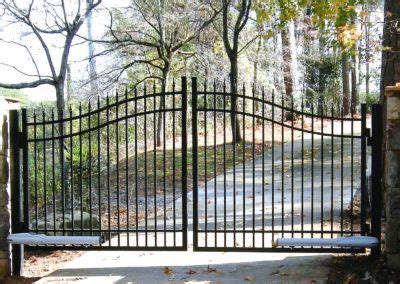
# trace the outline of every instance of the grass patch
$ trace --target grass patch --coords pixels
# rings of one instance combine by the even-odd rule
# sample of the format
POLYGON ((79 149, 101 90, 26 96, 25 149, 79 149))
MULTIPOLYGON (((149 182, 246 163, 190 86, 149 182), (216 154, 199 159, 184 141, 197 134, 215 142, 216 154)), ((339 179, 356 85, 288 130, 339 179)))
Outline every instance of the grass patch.
MULTIPOLYGON (((147 184, 148 196, 154 195, 154 188, 158 192, 163 192, 165 187, 167 193, 171 193, 173 189, 182 189, 182 148, 176 148, 175 152, 171 149, 167 149, 157 148, 154 154, 154 150, 138 153, 136 158, 134 154, 129 156, 128 161, 128 185, 135 184, 137 179, 139 195, 143 196, 145 188, 147 184), (137 173, 135 166, 136 159, 137 160, 137 173)), ((251 161, 253 157, 253 147, 254 149, 254 156, 256 157, 262 154, 262 143, 256 142, 245 141, 234 145, 231 143, 225 145, 221 144, 214 146, 215 145, 199 146, 197 150, 198 160, 198 182, 200 186, 224 172, 224 158, 225 160, 226 170, 232 169, 235 161, 236 165, 251 161)), ((188 190, 192 190, 193 186, 193 150, 189 147, 187 154, 188 190)), ((120 169, 119 181, 121 188, 124 188, 126 176, 125 169, 126 159, 120 162, 120 169)), ((117 178, 114 174, 112 183, 115 183, 117 178)), ((265 151, 269 145, 265 145, 265 151)))

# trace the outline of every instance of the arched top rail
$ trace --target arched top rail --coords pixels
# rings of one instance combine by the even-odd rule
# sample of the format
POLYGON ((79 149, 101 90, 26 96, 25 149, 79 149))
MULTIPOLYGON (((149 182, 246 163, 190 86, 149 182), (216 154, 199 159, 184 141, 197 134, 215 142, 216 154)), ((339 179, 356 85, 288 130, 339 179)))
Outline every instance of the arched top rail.
POLYGON ((350 134, 338 134, 327 132, 323 132, 312 130, 307 129, 303 127, 304 128, 297 127, 290 124, 283 123, 280 121, 260 115, 242 111, 236 110, 238 111, 233 111, 229 109, 209 108, 198 108, 197 111, 213 112, 230 113, 228 114, 234 113, 240 115, 249 116, 254 117, 261 120, 267 121, 286 128, 290 128, 294 130, 315 135, 319 135, 324 136, 338 138, 345 138, 360 139, 364 137, 360 135, 350 134))
MULTIPOLYGON (((241 94, 236 94, 235 97, 237 98, 256 101, 256 102, 265 104, 281 109, 285 111, 292 112, 300 116, 302 115, 306 117, 321 119, 331 120, 333 118, 334 120, 355 121, 360 121, 363 119, 356 117, 345 117, 331 116, 327 116, 306 112, 289 107, 283 106, 285 105, 278 104, 273 100, 264 100, 261 98, 254 96, 245 95, 241 94)), ((196 92, 198 95, 215 96, 223 96, 232 97, 233 93, 228 92, 212 91, 200 91, 200 90, 196 92)))
MULTIPOLYGON (((85 113, 68 117, 46 120, 42 120, 34 122, 30 121, 26 122, 28 126, 33 126, 53 124, 63 123, 71 121, 89 117, 95 115, 108 109, 127 104, 127 103, 137 101, 145 99, 170 96, 177 95, 181 95, 183 91, 172 91, 168 92, 163 92, 148 94, 137 96, 125 98, 121 100, 116 100, 115 102, 101 106, 97 104, 98 107, 85 113)), ((38 116, 36 113, 36 117, 38 116)))
MULTIPOLYGON (((39 142, 57 140, 61 139, 65 139, 77 136, 86 134, 100 129, 119 122, 129 119, 146 115, 151 115, 151 114, 171 112, 183 110, 180 108, 169 108, 167 109, 150 110, 148 111, 135 113, 128 115, 121 116, 117 118, 113 119, 110 120, 83 130, 65 134, 63 135, 57 135, 46 137, 29 138, 28 137, 27 142, 39 142)), ((41 125, 44 123, 39 123, 37 124, 41 125)))

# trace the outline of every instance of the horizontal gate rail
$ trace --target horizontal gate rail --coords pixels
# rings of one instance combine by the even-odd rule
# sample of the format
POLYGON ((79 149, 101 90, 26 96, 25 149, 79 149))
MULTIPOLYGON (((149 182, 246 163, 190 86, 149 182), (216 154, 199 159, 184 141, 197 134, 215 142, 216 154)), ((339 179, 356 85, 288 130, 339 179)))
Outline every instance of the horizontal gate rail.
MULTIPOLYGON (((356 135, 336 134, 322 133, 318 131, 309 130, 304 128, 294 127, 288 124, 283 123, 278 121, 275 121, 271 118, 266 118, 260 115, 253 114, 248 112, 238 111, 233 111, 229 109, 230 110, 215 108, 217 109, 207 108, 199 108, 198 111, 205 112, 213 112, 215 111, 221 113, 225 113, 232 114, 232 113, 244 116, 249 116, 253 117, 257 119, 261 119, 266 121, 271 122, 279 126, 282 126, 286 128, 292 128, 297 131, 301 131, 307 133, 317 135, 321 135, 329 137, 342 138, 340 137, 354 139, 358 138, 359 139, 363 137, 360 135, 356 135)), ((335 120, 339 120, 341 119, 337 119, 335 120)))
MULTIPOLYGON (((286 111, 292 112, 297 115, 312 116, 317 119, 330 119, 333 117, 329 116, 319 115, 314 113, 306 112, 303 110, 299 110, 292 108, 287 107, 281 104, 276 103, 266 99, 250 96, 244 94, 236 93, 220 92, 216 91, 216 92, 205 90, 207 91, 201 91, 197 93, 202 95, 217 96, 225 96, 230 97, 234 96, 241 99, 248 99, 257 103, 263 103, 267 105, 282 109, 286 111)), ((362 118, 353 117, 355 118, 347 117, 336 117, 336 119, 338 119, 346 121, 362 121, 362 118)), ((304 110, 304 105, 303 108, 304 110)), ((201 109, 200 107, 199 110, 201 109)))
MULTIPOLYGON (((72 120, 77 120, 81 118, 86 118, 90 116, 98 114, 98 112, 107 111, 107 109, 112 108, 119 106, 123 106, 124 104, 136 101, 141 100, 147 99, 155 97, 172 96, 182 94, 182 91, 173 91, 175 92, 156 93, 141 95, 130 97, 126 98, 121 101, 117 101, 113 103, 109 103, 108 105, 104 106, 100 106, 94 110, 89 110, 88 112, 78 115, 73 115, 69 117, 64 117, 61 119, 52 119, 48 120, 45 116, 44 120, 40 121, 40 125, 47 124, 53 124, 63 122, 68 122, 72 120)), ((37 122, 26 122, 26 126, 32 126, 39 123, 37 122)), ((138 92, 134 89, 134 93, 138 92)), ((116 98, 119 97, 117 93, 116 98)))

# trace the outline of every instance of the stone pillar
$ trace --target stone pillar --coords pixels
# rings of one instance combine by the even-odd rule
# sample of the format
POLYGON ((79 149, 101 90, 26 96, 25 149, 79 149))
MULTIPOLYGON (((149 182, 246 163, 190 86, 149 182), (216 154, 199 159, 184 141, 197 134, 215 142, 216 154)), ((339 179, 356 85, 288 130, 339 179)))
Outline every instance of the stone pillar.
POLYGON ((7 116, 3 115, 0 110, 0 278, 10 275, 10 259, 9 246, 6 240, 10 230, 10 219, 8 201, 9 201, 8 188, 9 175, 8 162, 8 133, 7 116))
POLYGON ((385 194, 386 216, 385 239, 385 248, 388 265, 393 269, 400 269, 400 85, 386 88, 386 119, 385 123, 386 127, 386 131, 385 156, 385 169, 384 180, 385 194))

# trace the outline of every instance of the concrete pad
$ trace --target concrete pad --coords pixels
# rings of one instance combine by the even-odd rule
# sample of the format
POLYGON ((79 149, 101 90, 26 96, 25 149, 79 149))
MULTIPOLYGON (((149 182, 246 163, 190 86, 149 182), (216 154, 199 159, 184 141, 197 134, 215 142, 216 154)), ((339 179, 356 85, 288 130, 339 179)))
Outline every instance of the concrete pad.
POLYGON ((195 252, 191 251, 183 252, 88 252, 88 253, 66 265, 61 269, 40 280, 36 283, 68 283, 72 282, 85 283, 242 283, 246 282, 251 283, 325 283, 329 272, 330 254, 299 254, 277 253, 232 253, 210 252, 195 252))

